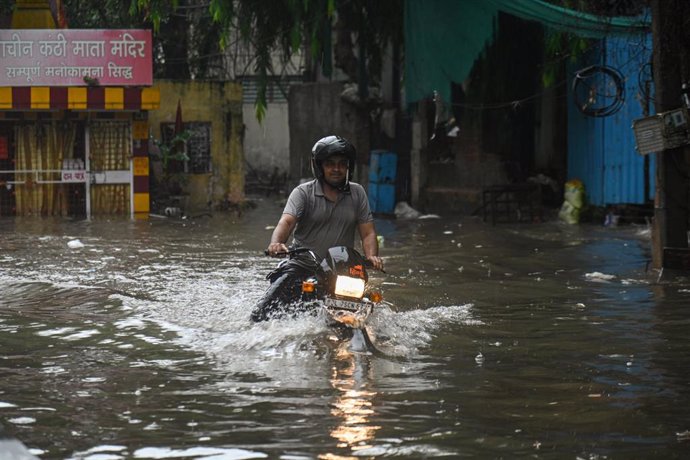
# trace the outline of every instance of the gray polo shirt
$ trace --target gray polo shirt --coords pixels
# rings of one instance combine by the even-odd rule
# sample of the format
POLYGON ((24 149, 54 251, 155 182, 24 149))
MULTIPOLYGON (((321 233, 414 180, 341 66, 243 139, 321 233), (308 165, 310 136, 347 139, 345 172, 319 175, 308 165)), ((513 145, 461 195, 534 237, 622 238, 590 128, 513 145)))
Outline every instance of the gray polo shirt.
POLYGON ((354 247, 356 229, 359 224, 374 221, 368 202, 366 193, 360 184, 351 182, 349 192, 339 193, 337 202, 332 202, 325 197, 321 183, 316 180, 299 185, 291 192, 283 212, 297 217, 297 222, 293 237, 293 245, 311 248, 320 258, 324 257, 330 247, 343 245, 354 247))

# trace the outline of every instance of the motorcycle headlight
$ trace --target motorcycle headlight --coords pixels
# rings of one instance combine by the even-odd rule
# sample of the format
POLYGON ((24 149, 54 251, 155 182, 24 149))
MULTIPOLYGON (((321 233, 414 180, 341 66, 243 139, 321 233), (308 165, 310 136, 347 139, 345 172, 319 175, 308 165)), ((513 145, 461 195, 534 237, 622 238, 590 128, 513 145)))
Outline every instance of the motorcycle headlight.
POLYGON ((356 298, 360 299, 363 297, 365 288, 365 281, 362 279, 338 275, 336 279, 335 290, 336 295, 356 298))

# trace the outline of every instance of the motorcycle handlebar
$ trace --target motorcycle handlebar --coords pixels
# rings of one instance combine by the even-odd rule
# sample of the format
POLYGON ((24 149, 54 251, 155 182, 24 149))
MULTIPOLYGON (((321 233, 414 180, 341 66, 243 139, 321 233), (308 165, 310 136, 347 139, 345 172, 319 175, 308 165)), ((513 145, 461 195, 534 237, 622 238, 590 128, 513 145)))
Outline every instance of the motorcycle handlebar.
MULTIPOLYGON (((287 251, 280 252, 275 254, 274 257, 279 257, 292 256, 300 253, 309 251, 309 249, 304 247, 300 247, 296 248, 292 248, 287 251)), ((367 259, 365 259, 364 262, 365 267, 370 268, 374 268, 373 263, 367 259)), ((264 256, 270 256, 269 250, 264 250, 264 256)), ((383 273, 386 273, 384 269, 379 270, 383 273)))
MULTIPOLYGON (((373 264, 370 260, 366 259, 365 258, 364 264, 366 268, 375 268, 373 264)), ((381 272, 385 274, 386 274, 386 271, 384 269, 380 269, 381 272)))
MULTIPOLYGON (((308 250, 310 249, 302 247, 298 247, 300 248, 293 248, 289 249, 286 253, 285 251, 276 253, 274 257, 279 257, 290 256, 304 252, 310 251, 308 250)), ((267 256, 271 256, 268 250, 264 250, 264 254, 267 256)))

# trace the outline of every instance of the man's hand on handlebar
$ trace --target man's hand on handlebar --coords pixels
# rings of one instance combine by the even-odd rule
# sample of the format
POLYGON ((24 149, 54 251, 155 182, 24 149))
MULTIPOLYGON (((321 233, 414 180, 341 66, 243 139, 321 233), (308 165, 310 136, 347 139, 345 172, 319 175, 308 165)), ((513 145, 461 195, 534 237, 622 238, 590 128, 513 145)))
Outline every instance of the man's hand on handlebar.
POLYGON ((272 257, 278 257, 283 256, 287 254, 289 250, 287 246, 283 243, 270 243, 266 250, 266 254, 272 257))
POLYGON ((384 270, 384 265, 383 260, 381 257, 375 256, 368 256, 367 259, 372 264, 373 268, 374 268, 383 272, 384 270))

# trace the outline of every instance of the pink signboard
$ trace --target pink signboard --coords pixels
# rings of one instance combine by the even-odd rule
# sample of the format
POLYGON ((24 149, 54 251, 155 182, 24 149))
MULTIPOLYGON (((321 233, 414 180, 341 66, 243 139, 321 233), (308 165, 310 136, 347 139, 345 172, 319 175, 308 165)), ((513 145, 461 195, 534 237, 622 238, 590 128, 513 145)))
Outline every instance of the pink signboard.
POLYGON ((82 86, 89 85, 112 86, 152 86, 152 39, 150 30, 142 30, 30 29, 14 29, 12 30, 0 30, 0 86, 82 86))

